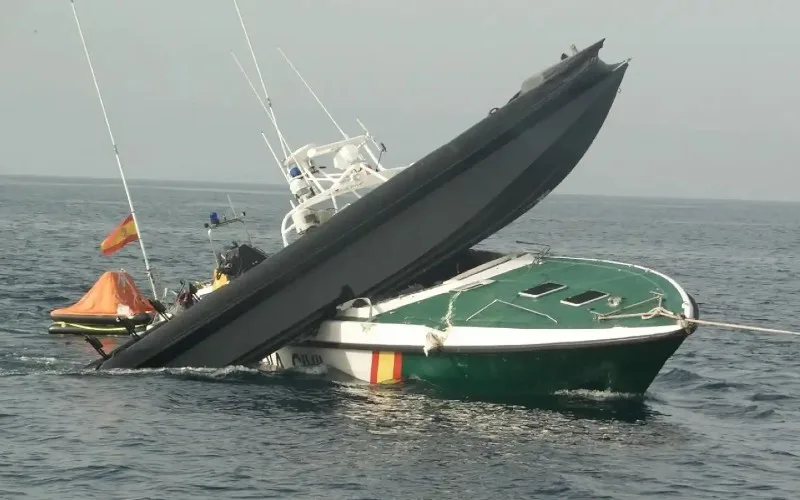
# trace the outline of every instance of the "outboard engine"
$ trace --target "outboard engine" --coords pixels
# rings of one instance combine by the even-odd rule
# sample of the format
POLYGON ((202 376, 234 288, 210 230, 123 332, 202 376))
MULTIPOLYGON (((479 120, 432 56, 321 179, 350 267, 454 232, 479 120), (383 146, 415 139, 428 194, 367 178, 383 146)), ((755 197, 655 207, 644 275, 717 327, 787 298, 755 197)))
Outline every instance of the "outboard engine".
POLYGON ((221 262, 217 269, 228 277, 230 281, 240 276, 260 263, 268 258, 268 255, 260 250, 246 244, 238 245, 235 242, 221 253, 221 262))

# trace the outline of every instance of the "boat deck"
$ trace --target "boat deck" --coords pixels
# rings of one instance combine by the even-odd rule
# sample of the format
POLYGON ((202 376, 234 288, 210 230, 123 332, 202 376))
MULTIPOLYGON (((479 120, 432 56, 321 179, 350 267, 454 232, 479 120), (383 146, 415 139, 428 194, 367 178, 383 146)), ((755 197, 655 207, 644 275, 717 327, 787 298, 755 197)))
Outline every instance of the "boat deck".
POLYGON ((602 320, 595 319, 597 313, 610 313, 616 310, 624 314, 647 312, 660 304, 658 294, 662 295, 661 306, 675 313, 681 313, 685 299, 678 285, 665 276, 652 270, 632 265, 599 260, 562 257, 547 257, 542 263, 519 265, 505 272, 500 265, 488 269, 468 280, 452 280, 440 286, 441 291, 427 290, 427 297, 398 299, 377 307, 378 313, 372 320, 379 323, 421 324, 440 329, 452 326, 549 329, 572 328, 608 328, 614 326, 657 326, 675 324, 675 320, 663 317, 644 320, 639 317, 602 320), (588 293, 595 296, 594 300, 586 302, 588 293), (573 304, 567 303, 571 297, 573 304))

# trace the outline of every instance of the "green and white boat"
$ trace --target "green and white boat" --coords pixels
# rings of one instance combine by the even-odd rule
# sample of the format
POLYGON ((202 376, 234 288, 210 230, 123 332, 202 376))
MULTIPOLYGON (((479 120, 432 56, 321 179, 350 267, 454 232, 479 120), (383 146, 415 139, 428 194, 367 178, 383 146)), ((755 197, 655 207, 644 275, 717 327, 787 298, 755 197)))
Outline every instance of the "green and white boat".
POLYGON ((689 320, 698 318, 698 305, 677 282, 662 273, 636 265, 597 259, 551 256, 547 249, 509 254, 475 250, 436 271, 419 283, 420 289, 382 299, 356 299, 340 306, 336 317, 323 323, 316 335, 280 350, 266 362, 280 367, 321 365, 367 383, 380 384, 419 380, 447 390, 482 395, 544 395, 560 391, 591 390, 643 395, 669 357, 696 328, 689 320))
MULTIPOLYGON (((417 379, 454 393, 487 396, 528 396, 580 390, 643 394, 676 348, 695 330, 699 312, 696 302, 676 281, 657 271, 636 265, 599 259, 553 256, 548 246, 509 254, 473 248, 430 271, 411 286, 380 297, 361 297, 339 305, 335 316, 323 322, 316 332, 263 358, 261 368, 270 370, 324 365, 325 369, 368 384, 388 384, 417 379)), ((282 163, 282 167, 294 173, 286 178, 297 202, 285 215, 281 229, 284 247, 291 244, 290 232, 300 237, 347 208, 327 205, 343 193, 379 184, 382 172, 395 173, 397 169, 375 169, 361 162, 343 168, 343 173, 322 174, 315 166, 322 155, 349 155, 368 146, 368 134, 321 146, 304 146, 282 163)), ((199 297, 226 283, 225 279, 199 287, 199 297)), ((243 268, 233 251, 234 262, 218 263, 218 267, 243 268)))
MULTIPOLYGON (((658 271, 631 264, 599 259, 553 256, 548 246, 511 254, 473 249, 435 268, 405 290, 398 290, 383 297, 363 297, 338 305, 336 316, 326 321, 306 339, 284 347, 261 361, 264 369, 321 366, 360 381, 379 384, 418 379, 445 389, 492 395, 532 395, 574 390, 593 390, 642 395, 668 359, 697 326, 698 305, 676 281, 658 271)), ((325 145, 303 146, 281 163, 295 202, 284 218, 281 229, 284 246, 292 245, 291 232, 300 237, 347 208, 334 202, 336 197, 380 184, 402 169, 375 168, 360 154, 372 139, 368 134, 325 145), (342 171, 323 174, 318 166, 325 155, 333 155, 332 164, 342 171), (342 166, 341 155, 361 159, 342 166)), ((198 287, 199 297, 224 284, 225 280, 198 287)), ((235 261, 227 267, 244 268, 235 261)))
MULTIPOLYGON (((397 290, 384 297, 361 297, 338 306, 336 314, 309 337, 280 349, 263 359, 263 369, 321 366, 360 381, 381 384, 417 379, 450 390, 493 395, 532 395, 574 390, 590 390, 643 394, 670 356, 696 328, 698 305, 678 283, 660 272, 636 265, 600 259, 554 256, 547 246, 511 254, 473 249, 433 269, 405 290, 397 290)), ((281 230, 284 247, 292 244, 291 231, 300 237, 347 208, 327 205, 339 195, 380 184, 383 172, 394 174, 398 169, 374 169, 363 160, 342 169, 343 173, 322 174, 315 166, 322 156, 345 153, 350 157, 368 146, 368 134, 321 146, 304 146, 282 163, 296 201, 283 219, 281 230)), ((228 282, 223 281, 199 287, 199 297, 228 282)), ((239 262, 218 263, 218 267, 244 268, 239 262)), ((208 230, 224 227, 224 221, 208 230)))
MULTIPOLYGON (((592 390, 634 394, 644 393, 669 357, 696 328, 697 304, 681 286, 664 274, 636 265, 597 259, 551 256, 549 247, 510 254, 472 249, 429 272, 410 288, 381 297, 360 297, 338 306, 336 316, 326 321, 308 337, 272 353, 261 362, 264 370, 323 365, 329 370, 366 383, 383 384, 417 380, 457 392, 497 396, 539 395, 572 390, 592 390)), ((292 244, 290 234, 301 237, 346 208, 339 198, 382 184, 404 168, 385 169, 379 160, 386 146, 375 141, 363 125, 364 134, 336 142, 318 146, 309 144, 290 152, 269 110, 285 154, 282 162, 266 139, 292 194, 291 208, 282 220, 281 234, 284 247, 292 244)), ((200 289, 198 296, 221 284, 217 282, 200 289)))

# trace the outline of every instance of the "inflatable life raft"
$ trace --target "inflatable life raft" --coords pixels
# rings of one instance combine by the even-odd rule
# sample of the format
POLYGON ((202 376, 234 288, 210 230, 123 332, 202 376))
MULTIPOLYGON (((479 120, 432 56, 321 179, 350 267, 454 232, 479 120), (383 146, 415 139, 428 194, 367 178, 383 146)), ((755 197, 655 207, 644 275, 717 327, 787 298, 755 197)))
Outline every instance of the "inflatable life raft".
POLYGON ((118 321, 119 317, 128 318, 128 323, 133 325, 137 331, 143 331, 152 320, 156 312, 152 305, 137 287, 133 279, 126 271, 106 271, 79 301, 68 307, 53 310, 50 314, 52 323, 47 331, 52 334, 129 335, 127 327, 118 321))

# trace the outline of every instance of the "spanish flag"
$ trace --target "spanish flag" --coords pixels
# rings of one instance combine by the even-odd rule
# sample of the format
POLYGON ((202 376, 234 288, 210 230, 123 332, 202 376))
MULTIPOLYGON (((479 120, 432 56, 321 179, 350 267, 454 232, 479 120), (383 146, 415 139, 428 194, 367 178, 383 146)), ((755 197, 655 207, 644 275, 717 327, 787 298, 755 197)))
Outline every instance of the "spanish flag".
POLYGON ((102 242, 100 246, 102 254, 108 256, 116 252, 126 245, 139 239, 138 231, 132 214, 130 214, 115 228, 114 228, 102 242))
POLYGON ((402 381, 402 352, 387 352, 373 351, 371 364, 370 379, 370 384, 392 384, 402 381))

